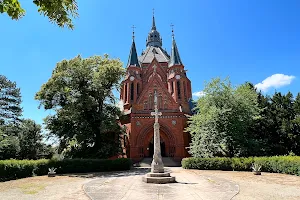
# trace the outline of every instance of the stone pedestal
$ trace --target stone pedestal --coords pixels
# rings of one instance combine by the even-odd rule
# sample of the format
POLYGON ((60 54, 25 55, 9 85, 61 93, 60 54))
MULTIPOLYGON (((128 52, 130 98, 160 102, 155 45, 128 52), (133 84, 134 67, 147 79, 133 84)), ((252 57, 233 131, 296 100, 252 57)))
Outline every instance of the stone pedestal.
POLYGON ((169 172, 166 172, 162 173, 149 173, 147 174, 142 178, 143 182, 150 183, 158 184, 175 183, 176 181, 175 182, 175 177, 170 176, 170 173, 169 172))

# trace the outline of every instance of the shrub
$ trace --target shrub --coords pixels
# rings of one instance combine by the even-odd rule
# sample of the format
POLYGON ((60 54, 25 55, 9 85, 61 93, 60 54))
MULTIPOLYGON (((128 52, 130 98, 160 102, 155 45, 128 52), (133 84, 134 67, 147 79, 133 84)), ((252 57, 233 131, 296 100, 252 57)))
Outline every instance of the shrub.
POLYGON ((130 159, 123 158, 119 158, 114 160, 96 159, 76 159, 54 160, 49 160, 45 159, 37 160, 0 160, 0 181, 5 181, 15 179, 28 177, 38 175, 46 175, 48 172, 48 168, 53 168, 51 167, 57 168, 57 174, 64 173, 75 173, 98 172, 108 171, 123 170, 129 170, 132 164, 130 159))
POLYGON ((282 173, 296 175, 300 176, 300 156, 275 156, 271 157, 260 157, 238 158, 226 158, 222 157, 206 158, 186 158, 182 160, 182 167, 186 169, 214 170, 225 170, 246 171, 251 171, 251 166, 254 162, 262 166, 261 171, 265 172, 269 172, 282 173))

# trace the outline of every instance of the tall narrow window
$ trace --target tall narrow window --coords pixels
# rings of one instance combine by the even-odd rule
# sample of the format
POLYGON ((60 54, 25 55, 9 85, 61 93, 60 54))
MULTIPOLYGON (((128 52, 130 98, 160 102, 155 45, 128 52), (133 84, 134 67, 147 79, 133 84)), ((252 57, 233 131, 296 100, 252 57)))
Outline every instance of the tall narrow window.
POLYGON ((163 109, 162 99, 162 95, 160 93, 158 100, 159 104, 159 108, 162 109, 163 109))
POLYGON ((175 93, 174 92, 174 85, 172 81, 171 83, 171 94, 175 93))
POLYGON ((139 95, 140 89, 140 85, 141 84, 137 83, 137 95, 139 95))
POLYGON ((127 83, 125 83, 125 101, 126 103, 128 99, 127 98, 127 94, 128 90, 127 87, 127 83))
POLYGON ((149 98, 148 104, 149 103, 148 109, 151 110, 152 108, 152 94, 151 95, 150 93, 149 98))
POLYGON ((181 94, 180 87, 180 83, 181 82, 177 81, 177 89, 178 99, 181 99, 181 94))
POLYGON ((186 86, 185 82, 183 82, 183 86, 184 94, 184 98, 187 99, 186 90, 186 86))
POLYGON ((131 98, 130 98, 132 102, 134 99, 134 83, 131 83, 131 89, 130 87, 131 91, 131 98))

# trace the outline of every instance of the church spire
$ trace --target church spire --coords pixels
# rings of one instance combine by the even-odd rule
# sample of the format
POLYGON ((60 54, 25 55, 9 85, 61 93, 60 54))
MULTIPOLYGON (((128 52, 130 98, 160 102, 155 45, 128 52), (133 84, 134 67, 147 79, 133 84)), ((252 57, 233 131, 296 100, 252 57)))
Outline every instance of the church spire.
POLYGON ((182 65, 182 61, 181 61, 178 49, 176 43, 174 33, 173 26, 175 26, 171 24, 172 30, 172 41, 173 39, 172 43, 171 56, 169 63, 169 67, 176 65, 182 65))
POLYGON ((154 9, 153 8, 153 13, 152 26, 151 30, 156 30, 155 19, 154 13, 154 9))
POLYGON ((162 45, 162 40, 160 36, 160 33, 157 31, 155 22, 154 9, 153 9, 152 26, 150 31, 148 35, 148 37, 146 41, 146 45, 147 47, 151 46, 156 47, 161 47, 162 45))
POLYGON ((140 67, 137 54, 135 42, 134 37, 135 37, 134 34, 135 33, 134 30, 135 27, 134 26, 132 27, 133 29, 132 43, 130 53, 129 55, 127 67, 132 66, 140 67))

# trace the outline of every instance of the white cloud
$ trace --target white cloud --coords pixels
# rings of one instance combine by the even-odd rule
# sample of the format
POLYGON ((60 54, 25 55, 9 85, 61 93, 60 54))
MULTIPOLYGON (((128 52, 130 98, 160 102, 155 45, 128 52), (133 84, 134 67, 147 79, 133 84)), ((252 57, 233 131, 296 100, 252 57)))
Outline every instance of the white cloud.
POLYGON ((290 75, 292 76, 281 74, 273 74, 272 76, 268 77, 260 83, 259 83, 254 86, 258 89, 257 90, 265 92, 271 88, 278 88, 291 84, 291 83, 295 77, 295 76, 290 75))
POLYGON ((192 93, 192 95, 197 97, 201 97, 205 96, 205 93, 203 91, 200 91, 192 93))

